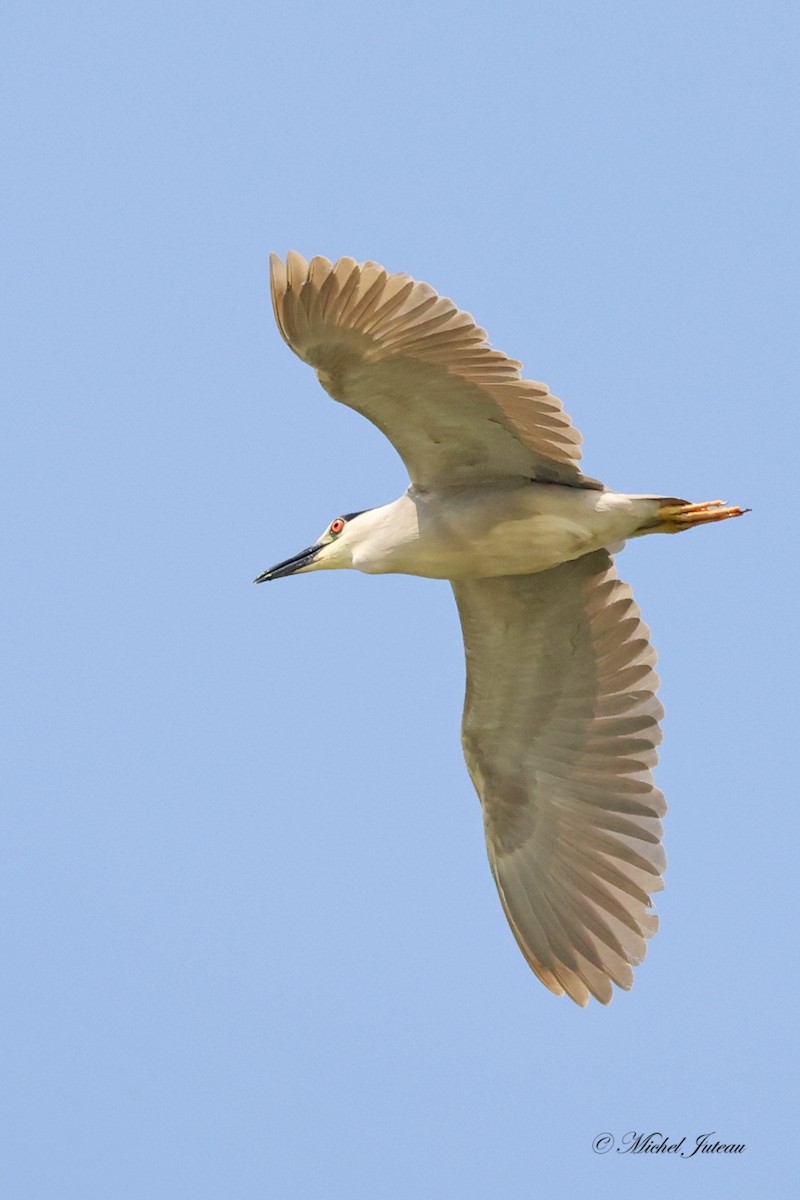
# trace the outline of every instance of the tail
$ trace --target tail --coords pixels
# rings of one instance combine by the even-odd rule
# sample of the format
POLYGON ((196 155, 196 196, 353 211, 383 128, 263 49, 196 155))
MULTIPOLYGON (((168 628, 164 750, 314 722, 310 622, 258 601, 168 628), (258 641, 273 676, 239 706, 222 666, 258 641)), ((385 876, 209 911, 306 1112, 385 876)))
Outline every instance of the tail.
POLYGON ((638 532, 643 533, 676 533, 698 525, 716 522, 743 515, 751 510, 734 506, 727 506, 725 501, 719 500, 694 504, 684 500, 671 497, 652 497, 660 501, 659 506, 651 522, 644 524, 638 532))

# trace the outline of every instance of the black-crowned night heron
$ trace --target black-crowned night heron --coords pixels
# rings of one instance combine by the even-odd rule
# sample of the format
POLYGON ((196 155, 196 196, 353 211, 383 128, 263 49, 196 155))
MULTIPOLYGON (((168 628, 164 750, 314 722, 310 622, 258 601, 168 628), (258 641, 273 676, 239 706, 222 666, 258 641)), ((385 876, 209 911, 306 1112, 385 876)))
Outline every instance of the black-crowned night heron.
POLYGON ((462 625, 468 671, 462 735, 467 767, 482 803, 489 859, 503 908, 525 958, 546 987, 585 1006, 590 995, 607 1004, 614 983, 628 990, 657 924, 649 896, 661 887, 665 861, 660 820, 667 806, 652 780, 662 707, 656 697, 655 655, 630 588, 618 579, 611 554, 627 537, 677 531, 743 514, 719 501, 695 505, 673 497, 619 494, 579 472, 580 436, 546 385, 521 379, 521 364, 489 346, 483 329, 432 288, 370 262, 310 260, 292 251, 285 262, 271 258, 272 295, 278 326, 291 349, 314 369, 328 393, 373 421, 395 445, 408 470, 412 484, 398 500, 380 507, 335 517, 313 545, 261 574, 256 582, 324 569, 352 568, 368 573, 395 572, 451 580, 462 625))

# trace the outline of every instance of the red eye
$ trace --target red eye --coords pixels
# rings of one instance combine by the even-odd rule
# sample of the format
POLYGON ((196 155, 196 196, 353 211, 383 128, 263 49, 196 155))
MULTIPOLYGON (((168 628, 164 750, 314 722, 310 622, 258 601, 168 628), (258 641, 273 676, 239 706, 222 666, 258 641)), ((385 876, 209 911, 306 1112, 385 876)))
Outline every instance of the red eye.
POLYGON ((330 524, 330 532, 335 535, 341 533, 345 526, 345 520, 342 518, 337 518, 330 524))

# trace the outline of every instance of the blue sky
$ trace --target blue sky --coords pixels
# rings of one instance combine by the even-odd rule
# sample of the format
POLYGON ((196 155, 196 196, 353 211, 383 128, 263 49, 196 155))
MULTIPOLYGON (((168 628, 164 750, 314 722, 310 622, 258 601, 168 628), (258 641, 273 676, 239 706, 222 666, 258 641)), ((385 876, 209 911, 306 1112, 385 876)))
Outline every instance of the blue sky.
POLYGON ((797 390, 797 17, 794 3, 547 3, 344 5, 240 3, 8 4, 2 82, 6 277, 2 465, 6 626, 3 886, 4 1194, 16 1199, 465 1197, 782 1195, 797 1167, 792 1121, 798 976, 795 904, 797 540, 792 502, 797 390), (406 486, 402 465, 376 429, 330 400, 278 338, 267 300, 268 251, 374 259, 427 280, 477 316, 494 341, 560 394, 586 439, 585 469, 617 488, 752 505, 746 520, 632 544, 620 559, 658 645, 667 718, 658 780, 669 798, 667 889, 657 901, 663 925, 631 993, 583 1011, 548 994, 529 973, 505 924, 486 863, 479 808, 460 755, 463 652, 447 584, 326 572, 254 589, 252 576, 309 543, 334 515, 392 500, 406 486), (632 1130, 747 1143, 742 1157, 681 1159, 592 1153, 594 1136, 632 1130))

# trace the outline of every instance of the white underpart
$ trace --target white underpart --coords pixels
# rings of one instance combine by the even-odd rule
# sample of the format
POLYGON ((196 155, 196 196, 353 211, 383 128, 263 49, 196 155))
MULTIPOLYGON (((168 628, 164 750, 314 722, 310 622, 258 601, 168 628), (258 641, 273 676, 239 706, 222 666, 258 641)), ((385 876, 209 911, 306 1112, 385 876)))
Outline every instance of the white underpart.
POLYGON ((354 520, 339 543, 330 545, 310 569, 349 566, 366 573, 403 573, 434 578, 460 579, 536 573, 635 535, 657 513, 659 499, 546 484, 527 483, 451 489, 421 493, 412 489, 393 503, 363 514, 354 520))

